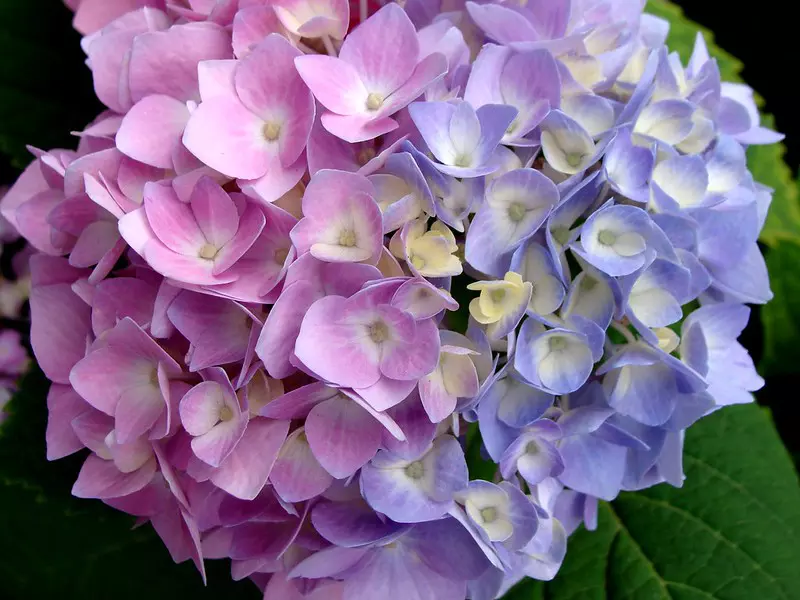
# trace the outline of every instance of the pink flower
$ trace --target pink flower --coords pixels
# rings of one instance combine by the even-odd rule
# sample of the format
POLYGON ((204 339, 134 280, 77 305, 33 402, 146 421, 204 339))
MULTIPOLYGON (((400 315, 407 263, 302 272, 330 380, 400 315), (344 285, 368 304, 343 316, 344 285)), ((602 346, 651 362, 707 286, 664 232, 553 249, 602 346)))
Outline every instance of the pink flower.
POLYGON ((295 69, 293 61, 301 53, 280 35, 270 35, 231 70, 221 73, 216 85, 201 85, 202 102, 190 117, 183 136, 184 145, 206 165, 229 176, 253 181, 262 196, 269 201, 276 199, 296 184, 305 170, 304 150, 314 121, 315 109, 313 97, 295 69), (227 73, 230 79, 221 79, 227 73))
POLYGON ((146 187, 143 207, 120 219, 120 232, 125 239, 148 263, 152 268, 166 277, 188 284, 209 285, 228 283, 236 280, 237 275, 229 271, 258 238, 265 225, 265 215, 243 196, 237 194, 236 201, 208 177, 204 177, 197 183, 188 204, 181 201, 170 186, 150 182, 146 187))
POLYGON ((330 111, 322 115, 322 124, 329 132, 350 143, 372 139, 396 129, 399 123, 390 117, 417 98, 429 85, 445 75, 447 71, 447 61, 444 55, 436 52, 420 59, 420 46, 414 26, 402 8, 390 2, 347 36, 341 48, 338 58, 318 55, 298 57, 295 61, 300 75, 311 89, 316 99, 330 111))

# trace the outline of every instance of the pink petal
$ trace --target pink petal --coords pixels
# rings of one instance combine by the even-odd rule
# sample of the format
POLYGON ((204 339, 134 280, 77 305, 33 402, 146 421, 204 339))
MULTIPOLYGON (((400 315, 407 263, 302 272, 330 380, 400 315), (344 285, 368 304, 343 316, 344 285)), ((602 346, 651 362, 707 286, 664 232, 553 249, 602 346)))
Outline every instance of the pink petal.
POLYGON ((409 380, 415 380, 434 371, 438 361, 440 347, 438 329, 433 319, 424 320, 416 323, 416 335, 412 343, 406 344, 399 344, 384 354, 381 361, 381 372, 386 376, 394 379, 409 380))
POLYGON ((259 414, 268 418, 289 420, 306 418, 311 410, 320 403, 330 399, 340 392, 318 381, 301 387, 285 394, 267 403, 261 410, 259 414))
POLYGON ((263 6, 255 5, 239 9, 234 19, 232 27, 233 49, 238 58, 243 58, 271 33, 281 33, 283 28, 271 6, 263 6))
POLYGON ((236 234, 239 224, 239 216, 235 205, 230 196, 210 177, 203 176, 197 182, 190 198, 191 208, 199 228, 208 242, 216 247, 220 248, 229 242, 236 234))
POLYGON ((399 125, 394 119, 386 117, 373 119, 366 115, 360 115, 344 116, 333 113, 324 113, 321 118, 322 124, 328 132, 350 143, 362 142, 373 139, 391 132, 397 129, 399 125))
POLYGON ((287 439, 280 452, 270 475, 270 480, 277 494, 286 502, 298 502, 310 499, 322 493, 329 487, 333 480, 331 476, 319 463, 312 452, 302 428, 292 433, 287 439))
POLYGON ((144 206, 148 222, 159 241, 165 246, 174 252, 183 255, 197 257, 197 253, 205 245, 206 241, 191 209, 187 204, 180 201, 172 188, 166 185, 155 183, 150 183, 145 186, 144 197, 144 206))
POLYGON ((186 148, 206 165, 229 176, 247 179, 256 179, 262 177, 277 160, 278 145, 267 140, 263 135, 264 121, 245 107, 239 100, 226 96, 215 96, 201 103, 192 114, 184 131, 183 142, 186 148))
POLYGON ((248 422, 248 416, 244 415, 230 421, 219 424, 206 433, 194 439, 191 444, 195 455, 209 465, 218 467, 221 463, 227 459, 245 433, 248 422))
POLYGON ((299 281, 291 286, 287 285, 281 295, 271 309, 256 346, 256 353, 263 363, 268 373, 275 378, 283 378, 296 371, 288 361, 300 330, 304 315, 308 308, 321 296, 312 284, 306 281, 299 281))
POLYGON ((126 496, 139 490, 149 483, 156 471, 156 459, 151 459, 142 467, 134 472, 125 474, 119 471, 113 461, 104 460, 92 454, 85 461, 72 490, 73 495, 80 498, 112 498, 126 496))
POLYGON ((131 99, 136 102, 152 94, 164 94, 182 101, 199 100, 197 63, 204 60, 223 59, 232 58, 231 38, 229 33, 223 28, 211 23, 176 24, 165 31, 147 33, 136 37, 131 48, 129 72, 131 99))
POLYGON ((185 104, 169 96, 161 95, 153 95, 144 98, 132 107, 124 117, 116 136, 116 143, 119 150, 128 156, 149 165, 170 170, 173 166, 172 157, 173 148, 179 143, 189 117, 189 112, 185 104))
POLYGON ((240 61, 235 74, 235 87, 242 104, 268 124, 275 119, 280 126, 278 141, 281 163, 285 168, 295 163, 305 148, 315 115, 315 105, 313 96, 295 68, 294 59, 302 54, 280 34, 271 34, 245 58, 240 61))
POLYGON ((356 69, 350 64, 340 59, 323 55, 304 55, 294 60, 297 71, 313 93, 315 98, 330 111, 342 115, 353 115, 365 113, 367 109, 367 98, 369 93, 362 82, 356 69))
POLYGON ((367 387, 354 389, 375 411, 384 411, 400 403, 407 398, 416 386, 417 382, 413 380, 397 380, 382 376, 377 383, 367 387))
POLYGON ((115 429, 117 440, 121 445, 129 442, 150 430, 165 410, 166 402, 159 389, 151 384, 147 383, 136 387, 127 388, 120 396, 115 409, 115 429))
MULTIPOLYGON (((31 308, 31 344, 38 363, 51 382, 69 384, 70 371, 77 362, 84 357, 87 343, 91 333, 91 308, 82 301, 72 290, 69 284, 64 283, 54 285, 34 286, 31 292, 30 302, 31 308), (56 320, 52 315, 59 315, 56 320)), ((63 265, 68 266, 65 260, 63 265)))
POLYGON ((274 467, 278 453, 287 435, 289 427, 289 421, 275 421, 256 417, 249 422, 246 432, 233 451, 221 466, 211 475, 211 480, 214 484, 237 498, 251 500, 257 496, 264 486, 274 467))
POLYGON ((373 458, 381 443, 382 426, 357 404, 345 396, 338 395, 315 406, 310 412, 306 420, 305 429, 308 442, 314 455, 323 467, 335 478, 343 479, 351 475, 367 462, 373 458))
POLYGON ((222 273, 235 264, 253 245, 265 226, 266 220, 263 212, 251 203, 246 209, 240 220, 238 229, 234 237, 224 245, 214 260, 214 274, 222 273))
POLYGON ((411 75, 419 58, 420 49, 415 27, 402 8, 392 3, 385 6, 347 36, 339 54, 340 59, 352 65, 361 78, 369 93, 377 93, 385 98, 400 87, 411 75), (392 43, 386 43, 387 36, 391 37, 392 43))
POLYGON ((191 389, 181 400, 179 409, 181 422, 185 430, 192 436, 200 436, 210 431, 220 421, 220 411, 226 404, 223 390, 218 383, 211 381, 204 381, 191 389))
POLYGON ((93 409, 69 386, 53 384, 50 389, 47 397, 48 417, 46 434, 47 452, 47 460, 55 460, 67 456, 83 448, 83 444, 74 431, 71 423, 75 418, 93 409))
POLYGON ((295 346, 295 353, 302 362, 322 379, 347 387, 364 388, 376 383, 380 377, 379 363, 380 357, 374 344, 363 336, 365 325, 338 323, 347 302, 343 297, 329 296, 314 303, 305 315, 295 346))
POLYGON ((116 223, 105 221, 98 221, 89 225, 80 236, 72 250, 69 260, 71 265, 80 268, 98 264, 103 257, 120 239, 116 223))

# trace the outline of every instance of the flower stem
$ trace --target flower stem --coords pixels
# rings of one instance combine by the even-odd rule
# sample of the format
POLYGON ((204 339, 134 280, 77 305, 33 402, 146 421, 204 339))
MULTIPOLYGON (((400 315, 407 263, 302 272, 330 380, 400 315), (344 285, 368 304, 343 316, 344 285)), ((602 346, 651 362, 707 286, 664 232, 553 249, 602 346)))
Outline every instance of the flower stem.
POLYGON ((368 0, 360 0, 360 22, 364 22, 368 17, 368 0))

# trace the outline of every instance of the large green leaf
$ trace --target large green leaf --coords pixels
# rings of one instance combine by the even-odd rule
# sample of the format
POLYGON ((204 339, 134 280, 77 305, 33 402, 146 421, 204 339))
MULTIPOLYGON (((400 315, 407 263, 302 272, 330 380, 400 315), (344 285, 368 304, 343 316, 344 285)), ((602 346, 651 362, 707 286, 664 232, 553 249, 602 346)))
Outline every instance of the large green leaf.
POLYGON ((769 252, 767 259, 774 299, 760 311, 764 329, 764 352, 760 368, 766 375, 779 375, 797 372, 797 345, 800 340, 800 274, 797 269, 800 265, 800 245, 792 242, 783 242, 769 252))
POLYGON ((83 456, 52 463, 46 462, 44 437, 46 420, 45 402, 47 383, 42 373, 36 368, 22 381, 22 390, 9 405, 10 417, 0 430, 0 599, 60 598, 66 600, 104 600, 110 598, 124 600, 192 598, 257 599, 260 595, 252 582, 232 582, 227 561, 207 561, 209 585, 204 588, 200 575, 190 562, 175 566, 163 544, 149 525, 132 530, 134 519, 99 502, 72 498, 70 490, 83 456))

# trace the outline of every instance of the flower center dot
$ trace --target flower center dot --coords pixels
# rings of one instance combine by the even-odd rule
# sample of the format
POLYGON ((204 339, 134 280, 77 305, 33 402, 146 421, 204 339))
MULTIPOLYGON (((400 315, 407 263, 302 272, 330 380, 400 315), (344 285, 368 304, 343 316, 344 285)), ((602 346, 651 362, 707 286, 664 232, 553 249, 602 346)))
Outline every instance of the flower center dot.
POLYGON ((382 95, 375 93, 370 93, 367 98, 366 105, 369 110, 374 111, 378 110, 383 106, 384 102, 384 98, 382 95))
POLYGON ((263 128, 262 132, 265 140, 270 141, 276 141, 279 136, 281 131, 281 127, 279 124, 271 123, 266 123, 263 128))
POLYGON ((567 346, 567 340, 562 337, 554 337, 549 338, 549 347, 551 351, 559 351, 564 350, 567 346))
POLYGON ((389 330, 386 324, 382 321, 377 321, 369 326, 369 335, 371 339, 375 344, 379 344, 384 342, 388 339, 389 335, 389 330))
POLYGON ((494 522, 497 518, 497 509, 494 507, 486 507, 488 508, 481 509, 480 512, 481 517, 484 523, 490 523, 494 522))
POLYGON ((617 237, 615 233, 609 230, 601 230, 598 235, 598 241, 603 245, 607 246, 611 246, 617 241, 617 237))
POLYGON ((535 455, 539 453, 539 448, 538 446, 535 442, 531 441, 526 445, 525 450, 526 454, 531 455, 535 455))
POLYGON ((472 164, 471 156, 465 154, 461 154, 456 157, 455 162, 455 166, 460 167, 468 167, 472 164))
POLYGON ((424 466, 421 461, 416 461, 405 467, 405 473, 410 479, 418 480, 422 478, 424 474, 424 466))
POLYGON ((567 153, 566 156, 566 160, 568 164, 572 167, 578 167, 581 163, 584 157, 584 155, 580 153, 567 153))
POLYGON ((205 244, 199 249, 198 256, 203 259, 209 260, 214 259, 220 249, 211 244, 205 244))
POLYGON ((352 247, 356 246, 356 235, 351 229, 347 229, 341 232, 339 240, 339 245, 346 247, 352 247))
POLYGON ((511 221, 517 223, 523 220, 525 216, 527 211, 525 206, 518 202, 514 202, 508 206, 508 215, 511 221))
POLYGON ((501 303, 505 299, 506 293, 505 289, 495 289, 490 292, 490 296, 491 300, 495 303, 501 303))
POLYGON ((227 405, 223 405, 219 412, 219 419, 224 422, 229 421, 233 418, 233 411, 227 405))

